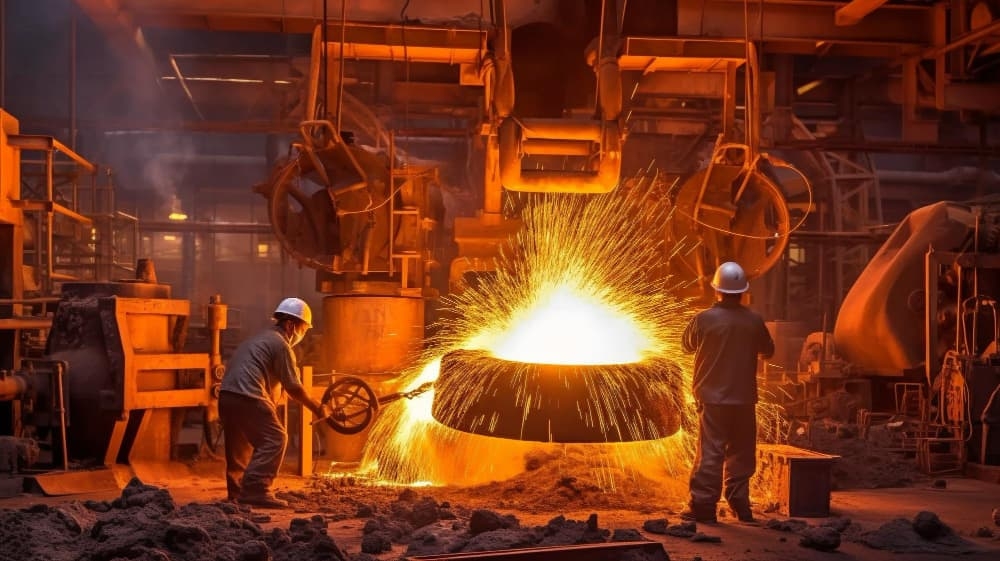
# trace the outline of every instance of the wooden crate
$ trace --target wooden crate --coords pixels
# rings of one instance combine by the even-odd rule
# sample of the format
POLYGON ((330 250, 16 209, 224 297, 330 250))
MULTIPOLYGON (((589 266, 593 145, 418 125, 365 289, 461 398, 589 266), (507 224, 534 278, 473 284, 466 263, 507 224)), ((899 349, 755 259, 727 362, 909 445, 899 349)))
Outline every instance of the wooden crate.
POLYGON ((831 484, 831 470, 833 463, 839 456, 824 454, 788 445, 758 444, 757 449, 758 465, 754 483, 755 498, 777 503, 779 512, 784 515, 795 517, 829 517, 829 511, 831 484))

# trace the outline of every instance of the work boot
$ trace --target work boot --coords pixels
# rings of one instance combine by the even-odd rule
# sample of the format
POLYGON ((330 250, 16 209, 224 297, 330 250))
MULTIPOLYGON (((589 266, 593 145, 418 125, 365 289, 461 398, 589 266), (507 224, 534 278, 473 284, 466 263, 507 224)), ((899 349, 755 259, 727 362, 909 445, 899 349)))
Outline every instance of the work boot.
POLYGON ((687 508, 679 514, 680 518, 685 521, 698 523, 713 524, 717 523, 717 518, 713 509, 710 511, 703 509, 697 509, 687 508))
POLYGON ((281 509, 290 507, 288 501, 276 497, 270 493, 263 493, 265 494, 244 495, 239 498, 239 503, 254 506, 265 508, 281 509))
POLYGON ((736 516, 740 523, 747 524, 755 524, 758 522, 754 517, 748 501, 735 501, 730 504, 730 509, 735 516, 736 516))

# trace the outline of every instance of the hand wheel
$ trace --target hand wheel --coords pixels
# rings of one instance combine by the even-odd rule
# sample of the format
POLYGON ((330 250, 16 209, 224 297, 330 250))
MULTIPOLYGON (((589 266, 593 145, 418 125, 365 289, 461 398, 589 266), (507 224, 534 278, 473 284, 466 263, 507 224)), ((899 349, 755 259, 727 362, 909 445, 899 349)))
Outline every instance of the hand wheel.
POLYGON ((370 425, 379 408, 379 402, 373 390, 365 381, 355 377, 343 377, 330 384, 322 396, 321 405, 330 410, 330 414, 324 418, 317 419, 314 424, 325 421, 331 428, 341 434, 350 435, 362 432, 370 425))

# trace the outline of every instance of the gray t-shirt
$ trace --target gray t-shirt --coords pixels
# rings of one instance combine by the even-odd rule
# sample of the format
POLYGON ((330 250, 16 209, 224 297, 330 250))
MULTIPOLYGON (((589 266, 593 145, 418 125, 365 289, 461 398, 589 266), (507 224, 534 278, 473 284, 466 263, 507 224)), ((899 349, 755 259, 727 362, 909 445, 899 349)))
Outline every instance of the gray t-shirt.
POLYGON ((284 337, 276 327, 263 331, 242 343, 236 350, 227 364, 224 376, 221 383, 221 391, 229 392, 265 401, 275 405, 282 389, 302 385, 297 371, 295 354, 284 337))

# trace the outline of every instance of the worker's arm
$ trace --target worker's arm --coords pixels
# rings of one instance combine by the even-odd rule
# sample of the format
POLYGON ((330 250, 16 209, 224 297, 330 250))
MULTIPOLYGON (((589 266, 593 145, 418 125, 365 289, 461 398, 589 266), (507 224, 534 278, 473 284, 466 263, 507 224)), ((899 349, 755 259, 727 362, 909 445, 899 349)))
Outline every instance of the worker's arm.
POLYGON ((289 396, 290 396, 312 412, 318 419, 326 416, 321 407, 320 404, 313 400, 305 389, 301 384, 295 385, 285 386, 285 389, 289 396))
POLYGON ((682 336, 682 347, 685 353, 693 353, 697 351, 700 337, 697 322, 698 318, 695 315, 688 324, 682 336))
POLYGON ((280 354, 276 358, 274 366, 279 374, 280 379, 283 388, 288 395, 300 403, 318 417, 324 417, 325 415, 320 404, 313 400, 303 386, 299 377, 295 356, 290 347, 286 347, 285 352, 280 354))

